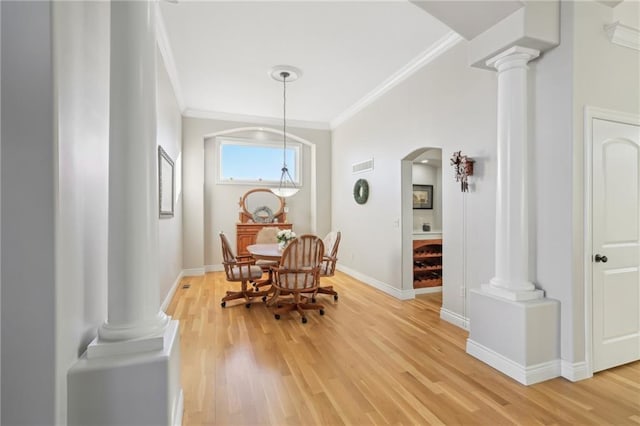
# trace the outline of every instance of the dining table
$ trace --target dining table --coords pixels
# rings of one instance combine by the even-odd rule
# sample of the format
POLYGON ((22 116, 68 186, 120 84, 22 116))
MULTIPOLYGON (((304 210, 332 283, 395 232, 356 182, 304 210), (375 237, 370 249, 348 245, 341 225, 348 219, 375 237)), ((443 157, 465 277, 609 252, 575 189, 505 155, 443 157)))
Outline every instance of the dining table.
POLYGON ((259 244, 255 244, 247 246, 247 250, 253 258, 263 260, 275 261, 279 261, 282 256, 282 250, 280 250, 278 243, 263 243, 259 244))

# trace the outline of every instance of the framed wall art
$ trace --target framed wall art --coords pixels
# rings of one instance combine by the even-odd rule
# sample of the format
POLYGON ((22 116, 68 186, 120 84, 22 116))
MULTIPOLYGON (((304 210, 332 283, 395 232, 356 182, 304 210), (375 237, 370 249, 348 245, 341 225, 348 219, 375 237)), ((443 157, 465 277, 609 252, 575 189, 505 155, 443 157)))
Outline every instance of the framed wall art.
POLYGON ((158 148, 158 163, 159 185, 159 217, 161 218, 174 217, 174 197, 175 179, 174 162, 160 145, 158 148))
POLYGON ((413 185, 413 209, 433 209, 433 185, 413 185))

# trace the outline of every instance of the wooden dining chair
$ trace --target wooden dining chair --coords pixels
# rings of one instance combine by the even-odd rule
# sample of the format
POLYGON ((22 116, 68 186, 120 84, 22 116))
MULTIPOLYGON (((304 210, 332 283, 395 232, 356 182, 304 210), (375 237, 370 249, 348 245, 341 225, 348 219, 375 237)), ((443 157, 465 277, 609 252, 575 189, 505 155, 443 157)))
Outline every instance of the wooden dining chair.
MULTIPOLYGON (((255 264, 260 267, 264 273, 268 273, 268 278, 263 280, 257 280, 253 282, 253 286, 256 292, 261 287, 272 284, 272 275, 271 268, 278 265, 278 261, 258 259, 255 264)), ((277 237, 277 233, 281 230, 277 227, 263 227, 256 235, 256 244, 274 244, 278 242, 277 237)))
POLYGON ((281 315, 295 310, 301 315, 302 323, 306 323, 307 319, 304 312, 310 309, 319 311, 320 315, 324 315, 324 305, 309 303, 303 293, 312 293, 318 288, 320 268, 324 251, 324 245, 321 239, 313 235, 303 235, 291 241, 284 250, 278 267, 273 268, 273 284, 275 288, 274 301, 276 307, 274 314, 276 319, 280 319, 281 315), (287 295, 286 300, 282 295, 287 295))
POLYGON ((222 231, 220 234, 223 258, 223 263, 227 281, 241 283, 241 291, 227 291, 220 304, 224 309, 227 301, 245 298, 245 307, 250 308, 254 297, 262 297, 262 301, 266 301, 267 291, 254 291, 247 289, 247 283, 262 277, 263 272, 261 268, 255 265, 255 260, 250 256, 236 256, 233 252, 225 234, 222 231))
MULTIPOLYGON (((320 277, 329 277, 334 276, 336 267, 338 250, 341 238, 341 231, 336 232, 332 231, 327 234, 323 241, 325 248, 325 252, 320 269, 320 277)), ((312 302, 315 302, 315 298, 317 294, 328 294, 333 296, 335 302, 338 300, 338 293, 333 288, 333 286, 319 286, 312 296, 312 302)))

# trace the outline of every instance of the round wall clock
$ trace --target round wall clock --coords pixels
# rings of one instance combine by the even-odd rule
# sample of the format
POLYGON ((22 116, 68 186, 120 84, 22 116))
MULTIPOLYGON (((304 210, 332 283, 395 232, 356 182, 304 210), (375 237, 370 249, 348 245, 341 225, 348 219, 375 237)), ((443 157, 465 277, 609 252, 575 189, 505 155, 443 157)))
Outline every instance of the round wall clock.
POLYGON ((358 179, 355 183, 353 190, 353 195, 356 203, 360 204, 364 204, 367 202, 369 194, 369 186, 367 180, 363 179, 358 179))

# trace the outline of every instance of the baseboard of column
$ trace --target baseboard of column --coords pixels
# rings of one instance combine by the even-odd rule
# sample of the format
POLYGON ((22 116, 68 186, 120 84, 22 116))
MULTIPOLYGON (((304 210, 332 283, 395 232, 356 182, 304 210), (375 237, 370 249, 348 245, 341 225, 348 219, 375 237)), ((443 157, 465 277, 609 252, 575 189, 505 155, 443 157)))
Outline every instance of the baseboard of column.
POLYGON ((563 360, 561 362, 561 375, 566 379, 574 382, 590 378, 594 375, 589 371, 587 363, 585 361, 573 363, 563 360))
POLYGON ((171 426, 181 426, 183 417, 184 409, 184 395, 182 389, 180 389, 178 397, 175 402, 173 407, 172 416, 171 414, 172 421, 171 426))
POLYGON ((445 308, 441 308, 440 313, 440 317, 441 319, 468 331, 469 329, 469 318, 463 316, 457 313, 452 311, 445 308))
POLYGON ((524 366, 507 358, 500 354, 468 338, 466 347, 467 353, 484 362, 499 371, 525 385, 530 385, 551 379, 559 376, 561 371, 560 364, 560 360, 553 360, 534 365, 524 366))
POLYGON ((125 355, 120 355, 89 359, 86 353, 71 367, 67 374, 68 404, 68 425, 104 424, 138 424, 171 425, 180 424, 182 415, 182 392, 180 382, 180 349, 178 321, 172 320, 166 328, 164 335, 165 345, 161 350, 125 355))
POLYGON ((401 300, 409 300, 415 298, 415 294, 414 289, 403 290, 392 286, 388 284, 354 270, 343 265, 338 264, 337 269, 368 285, 394 297, 401 300))

